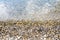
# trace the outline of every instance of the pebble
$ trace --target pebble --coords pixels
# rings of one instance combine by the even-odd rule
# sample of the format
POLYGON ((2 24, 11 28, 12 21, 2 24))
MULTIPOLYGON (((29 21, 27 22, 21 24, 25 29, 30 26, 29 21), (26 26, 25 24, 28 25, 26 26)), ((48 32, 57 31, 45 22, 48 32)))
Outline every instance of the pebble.
POLYGON ((52 28, 48 27, 48 28, 41 26, 36 26, 38 25, 34 26, 32 26, 28 25, 30 26, 25 25, 21 26, 23 25, 19 26, 13 25, 11 26, 4 26, 6 27, 2 26, 2 28, 0 25, 0 40, 9 40, 7 39, 12 40, 60 40, 60 26, 59 25, 55 26, 50 27, 52 28))

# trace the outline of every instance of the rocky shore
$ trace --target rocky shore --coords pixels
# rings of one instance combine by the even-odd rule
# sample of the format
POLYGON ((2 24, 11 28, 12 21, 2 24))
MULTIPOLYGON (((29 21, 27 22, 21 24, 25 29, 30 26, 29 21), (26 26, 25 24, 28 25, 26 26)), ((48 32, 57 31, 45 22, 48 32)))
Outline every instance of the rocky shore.
POLYGON ((60 40, 60 21, 56 21, 52 20, 46 21, 42 22, 44 21, 27 21, 21 20, 23 21, 0 21, 0 40, 60 40))

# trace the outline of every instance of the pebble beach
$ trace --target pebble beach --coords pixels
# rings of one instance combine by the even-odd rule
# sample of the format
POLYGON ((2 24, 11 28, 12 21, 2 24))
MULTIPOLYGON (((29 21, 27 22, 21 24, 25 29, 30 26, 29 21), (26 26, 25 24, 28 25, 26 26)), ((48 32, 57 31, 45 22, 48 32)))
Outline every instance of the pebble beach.
POLYGON ((6 22, 0 21, 0 40, 60 40, 60 21, 53 21, 49 20, 51 21, 43 21, 45 22, 37 21, 32 22, 34 21, 8 21, 6 22))

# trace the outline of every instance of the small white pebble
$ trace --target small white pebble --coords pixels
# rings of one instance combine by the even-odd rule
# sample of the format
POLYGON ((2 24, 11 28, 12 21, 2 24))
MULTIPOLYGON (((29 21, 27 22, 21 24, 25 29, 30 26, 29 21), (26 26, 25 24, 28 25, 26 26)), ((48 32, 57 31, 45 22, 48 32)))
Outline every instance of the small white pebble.
POLYGON ((43 39, 46 40, 46 38, 43 39))

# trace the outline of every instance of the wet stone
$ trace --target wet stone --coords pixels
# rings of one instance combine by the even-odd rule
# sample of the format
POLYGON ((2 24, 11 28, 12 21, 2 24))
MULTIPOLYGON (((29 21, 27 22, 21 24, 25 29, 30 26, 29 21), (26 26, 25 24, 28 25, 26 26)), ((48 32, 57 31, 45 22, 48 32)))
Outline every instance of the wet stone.
POLYGON ((42 28, 41 26, 38 31, 39 32, 43 32, 44 30, 43 26, 42 28))

